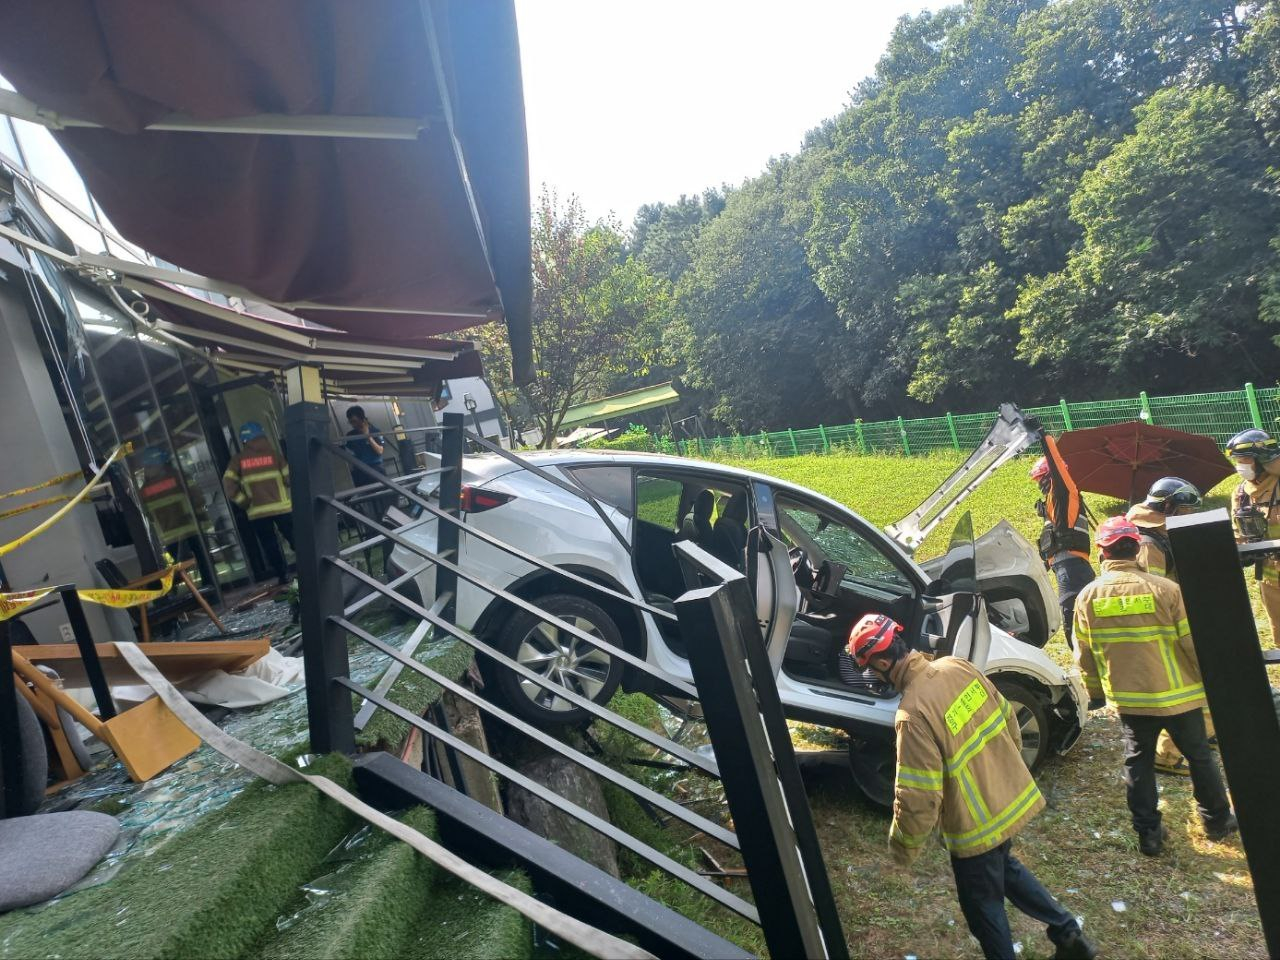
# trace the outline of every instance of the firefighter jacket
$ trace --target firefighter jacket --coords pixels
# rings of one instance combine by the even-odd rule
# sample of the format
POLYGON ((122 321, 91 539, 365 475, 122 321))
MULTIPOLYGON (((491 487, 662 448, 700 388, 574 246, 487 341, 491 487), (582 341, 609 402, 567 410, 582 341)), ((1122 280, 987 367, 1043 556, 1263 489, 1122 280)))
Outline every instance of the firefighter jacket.
POLYGON ((198 534, 199 528, 196 512, 175 469, 171 465, 146 467, 140 493, 142 501, 157 527, 161 542, 167 545, 198 534))
POLYGON ((1039 554, 1048 567, 1071 555, 1088 561, 1091 545, 1089 518, 1079 491, 1074 482, 1053 438, 1046 436, 1043 442, 1046 457, 1050 465, 1050 482, 1048 494, 1035 508, 1044 522, 1038 542, 1039 554))
MULTIPOLYGON (((1265 513, 1267 522, 1267 539, 1280 539, 1280 478, 1266 470, 1260 479, 1255 481, 1242 481, 1232 495, 1232 510, 1234 523, 1236 513, 1240 508, 1252 505, 1265 513)), ((1260 563, 1263 583, 1280 588, 1280 557, 1270 557, 1260 563)), ((1280 469, 1280 460, 1274 460, 1263 466, 1280 469)), ((1244 542, 1244 538, 1237 524, 1237 540, 1244 542)))
POLYGON ((957 859, 976 856, 997 847, 1017 833, 1045 804, 1023 760, 1020 733, 1011 707, 986 677, 967 661, 949 656, 933 661, 914 651, 894 665, 890 679, 903 696, 896 716, 897 762, 893 821, 890 830, 890 848, 896 862, 910 864, 940 821, 942 843, 957 859))
POLYGON ((233 503, 245 510, 251 520, 291 512, 288 465, 266 437, 257 437, 245 445, 240 452, 232 458, 223 476, 224 492, 233 503))
POLYGON ((1139 527, 1142 537, 1138 558, 1138 563, 1150 573, 1176 581, 1177 577, 1170 546, 1165 527, 1166 515, 1160 511, 1139 503, 1130 508, 1126 515, 1127 519, 1139 527))
POLYGON ((1206 706, 1206 699, 1180 588, 1168 579, 1145 572, 1136 560, 1103 560, 1103 574, 1081 591, 1076 600, 1074 627, 1077 659, 1091 697, 1106 696, 1122 714, 1169 716, 1206 706))

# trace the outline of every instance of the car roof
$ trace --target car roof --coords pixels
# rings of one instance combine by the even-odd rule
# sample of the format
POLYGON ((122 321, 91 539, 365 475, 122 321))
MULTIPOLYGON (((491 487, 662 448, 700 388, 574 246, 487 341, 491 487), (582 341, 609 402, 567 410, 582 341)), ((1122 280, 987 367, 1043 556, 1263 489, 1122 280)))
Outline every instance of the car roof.
POLYGON ((816 492, 809 489, 772 476, 717 462, 682 457, 666 454, 635 451, 608 451, 572 448, 572 449, 522 451, 515 454, 535 466, 557 466, 610 465, 624 466, 667 467, 711 472, 744 480, 754 480, 763 481, 775 486, 786 487, 812 494, 816 492))

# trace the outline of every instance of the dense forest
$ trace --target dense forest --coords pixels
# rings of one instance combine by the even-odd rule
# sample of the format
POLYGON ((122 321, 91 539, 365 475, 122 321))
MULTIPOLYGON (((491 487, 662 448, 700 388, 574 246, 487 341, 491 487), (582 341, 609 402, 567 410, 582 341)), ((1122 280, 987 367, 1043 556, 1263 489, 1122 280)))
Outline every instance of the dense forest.
MULTIPOLYGON (((758 178, 641 209, 629 233, 614 223, 585 224, 576 203, 545 196, 535 223, 535 310, 541 362, 553 359, 567 289, 579 295, 574 322, 621 332, 579 362, 597 373, 589 388, 568 387, 573 401, 677 375, 710 429, 746 431, 949 409, 981 409, 1008 398, 1022 403, 1233 387, 1245 380, 1274 384, 1280 364, 1280 1, 1234 4, 1204 0, 972 0, 900 21, 873 75, 854 86, 849 108, 810 133, 798 154, 772 160, 758 178), (587 280, 555 232, 565 220, 575 221, 578 242, 612 258, 587 280)), ((520 396, 505 385, 509 405, 527 411, 538 385, 520 396)), ((555 412, 535 418, 552 428, 555 412)))

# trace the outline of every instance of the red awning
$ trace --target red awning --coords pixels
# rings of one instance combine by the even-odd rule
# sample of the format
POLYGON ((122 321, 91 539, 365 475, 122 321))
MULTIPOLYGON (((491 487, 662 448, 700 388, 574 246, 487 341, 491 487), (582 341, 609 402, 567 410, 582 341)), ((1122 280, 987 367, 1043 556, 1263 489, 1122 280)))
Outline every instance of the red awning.
POLYGON ((498 318, 508 324, 518 378, 531 374, 529 228, 527 154, 515 15, 512 0, 218 0, 217 4, 190 0, 10 0, 0 6, 0 71, 41 113, 120 233, 157 256, 206 277, 245 288, 266 302, 368 341, 417 342, 498 318))

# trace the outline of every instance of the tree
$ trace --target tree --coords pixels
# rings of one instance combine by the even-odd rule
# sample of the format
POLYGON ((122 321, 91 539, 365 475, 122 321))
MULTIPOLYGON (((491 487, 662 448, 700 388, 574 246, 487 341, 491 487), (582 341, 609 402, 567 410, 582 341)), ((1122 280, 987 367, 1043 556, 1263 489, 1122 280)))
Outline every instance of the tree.
POLYGON ((624 239, 616 224, 600 221, 589 223, 576 196, 562 203, 544 187, 534 214, 532 231, 534 380, 517 388, 497 372, 509 369, 510 361, 501 331, 484 331, 478 335, 500 404, 512 423, 532 425, 540 431, 544 448, 552 446, 568 409, 576 403, 604 395, 612 378, 626 371, 644 371, 661 341, 659 330, 668 299, 668 287, 626 253, 624 239))

